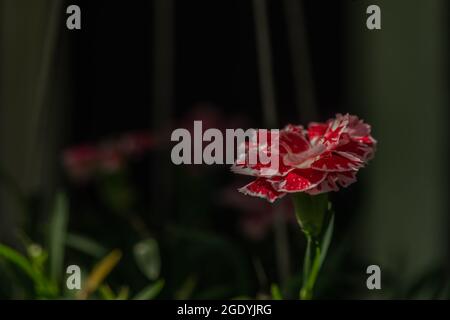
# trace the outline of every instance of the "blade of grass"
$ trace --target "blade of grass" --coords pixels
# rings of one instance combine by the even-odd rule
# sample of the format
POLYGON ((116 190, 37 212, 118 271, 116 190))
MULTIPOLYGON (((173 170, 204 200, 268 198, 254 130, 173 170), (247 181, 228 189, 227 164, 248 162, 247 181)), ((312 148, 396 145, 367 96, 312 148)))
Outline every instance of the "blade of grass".
POLYGON ((48 281, 43 273, 39 270, 35 268, 30 260, 15 250, 11 248, 4 245, 0 244, 0 258, 2 257, 27 275, 34 284, 34 290, 33 296, 36 298, 54 298, 58 295, 58 290, 52 283, 48 281))
POLYGON ((283 300, 283 298, 280 289, 277 284, 273 284, 272 283, 271 288, 272 299, 277 300, 283 300))
POLYGON ((148 286, 138 293, 134 298, 134 300, 151 300, 155 298, 161 291, 165 285, 165 281, 162 279, 148 286))
POLYGON ((108 250, 100 244, 89 238, 80 235, 69 233, 66 237, 66 245, 81 252, 89 255, 96 258, 101 258, 107 254, 108 250))
POLYGON ((175 295, 175 299, 179 300, 183 300, 190 299, 198 283, 198 279, 196 275, 190 275, 185 281, 181 287, 181 288, 176 291, 175 295))
POLYGON ((102 285, 98 288, 98 292, 102 300, 114 300, 116 299, 116 295, 115 294, 109 286, 105 284, 106 285, 102 285))
POLYGON ((96 291, 97 289, 118 263, 123 255, 120 250, 115 249, 96 265, 93 269, 84 285, 83 290, 79 293, 78 298, 81 299, 88 299, 89 295, 96 291))
POLYGON ((127 300, 129 296, 129 287, 125 286, 124 286, 122 287, 121 287, 117 295, 116 301, 117 300, 127 300))
POLYGON ((50 276, 52 280, 58 283, 61 279, 63 269, 65 245, 69 213, 67 198, 64 193, 58 193, 55 200, 51 219, 50 228, 49 253, 50 265, 50 276))
POLYGON ((29 260, 24 256, 10 247, 0 244, 0 257, 4 257, 3 258, 17 267, 33 280, 36 282, 38 279, 38 277, 29 260))

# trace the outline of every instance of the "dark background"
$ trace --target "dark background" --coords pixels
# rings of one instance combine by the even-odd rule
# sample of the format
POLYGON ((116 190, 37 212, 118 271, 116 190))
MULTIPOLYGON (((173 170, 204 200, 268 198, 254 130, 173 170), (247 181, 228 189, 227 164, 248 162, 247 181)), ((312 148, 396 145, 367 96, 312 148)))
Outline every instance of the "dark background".
MULTIPOLYGON (((92 137, 113 133, 140 127, 145 128, 151 120, 150 106, 154 98, 153 88, 155 79, 154 72, 154 23, 149 18, 155 15, 151 1, 137 1, 132 5, 124 5, 119 2, 97 2, 79 2, 83 9, 83 26, 82 30, 69 35, 71 57, 70 62, 75 105, 71 118, 76 126, 70 131, 74 142, 83 141, 92 137), (108 121, 101 126, 97 124, 106 118, 108 114, 108 121)), ((204 102, 219 106, 226 112, 233 113, 239 111, 250 114, 255 126, 262 122, 260 109, 261 97, 259 86, 255 32, 252 1, 220 1, 197 1, 177 2, 174 9, 173 69, 174 73, 173 116, 180 117, 195 104, 204 102)), ((314 30, 314 36, 307 37, 312 59, 313 77, 317 87, 318 107, 324 110, 323 118, 333 115, 336 110, 342 110, 345 62, 343 56, 346 38, 343 21, 345 17, 344 3, 337 2, 324 5, 323 1, 306 1, 305 6, 305 30, 314 30)), ((287 123, 297 113, 294 104, 295 93, 283 1, 270 1, 268 9, 272 45, 275 83, 281 123, 287 123)))
MULTIPOLYGON (((82 29, 69 31, 65 26, 66 1, 2 1, 1 5, 0 106, 0 166, 5 179, 0 210, 0 240, 20 250, 24 250, 21 235, 25 233, 35 242, 44 242, 49 213, 57 190, 64 190, 69 198, 71 211, 69 229, 96 240, 108 249, 119 248, 124 252, 122 263, 111 277, 112 287, 125 283, 134 291, 141 289, 145 280, 133 261, 132 246, 143 238, 132 222, 136 215, 160 245, 162 276, 167 282, 161 296, 173 299, 189 281, 196 283, 189 298, 227 298, 268 294, 270 283, 284 281, 277 261, 276 232, 270 229, 265 237, 256 241, 247 238, 238 227, 243 211, 223 202, 223 190, 245 184, 247 179, 230 174, 227 166, 190 168, 173 166, 170 161, 169 133, 174 128, 192 125, 193 120, 204 120, 221 127, 269 127, 262 108, 264 102, 258 58, 260 54, 253 2, 245 0, 137 1, 74 1, 82 10, 82 29), (149 152, 126 167, 126 183, 122 174, 100 177, 87 184, 77 185, 67 177, 61 158, 65 149, 82 144, 96 145, 137 129, 166 140, 166 145, 149 152), (11 179, 27 200, 27 213, 21 211, 8 190, 11 179), (118 209, 123 194, 132 194, 132 211, 118 209), (255 258, 264 267, 267 280, 261 282, 255 269, 255 258), (205 245, 214 242, 226 243, 222 249, 205 245)), ((359 175, 358 184, 331 196, 338 216, 332 256, 324 271, 330 276, 323 281, 319 297, 330 298, 430 298, 436 282, 443 283, 448 272, 448 5, 445 0, 385 1, 269 1, 266 7, 268 20, 276 115, 274 126, 325 120, 337 113, 354 113, 369 122, 380 145, 375 158, 359 175), (369 292, 365 286, 366 267, 371 264, 381 265, 386 285, 382 292, 369 292), (382 11, 382 30, 370 31, 365 25, 368 4, 378 4, 382 11)), ((290 282, 284 288, 289 297, 294 297, 305 243, 296 227, 288 224, 290 282)), ((91 261, 76 252, 69 251, 65 259, 91 265, 91 261)), ((3 296, 16 297, 5 289, 3 296)), ((266 205, 255 200, 255 207, 266 205)))

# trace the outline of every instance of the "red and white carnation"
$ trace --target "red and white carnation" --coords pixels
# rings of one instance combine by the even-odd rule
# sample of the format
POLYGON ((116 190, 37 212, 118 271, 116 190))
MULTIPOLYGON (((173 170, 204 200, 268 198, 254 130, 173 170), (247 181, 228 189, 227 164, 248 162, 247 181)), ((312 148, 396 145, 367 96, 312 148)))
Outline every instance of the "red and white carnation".
MULTIPOLYGON (((376 146, 376 140, 370 135, 371 127, 355 116, 337 114, 335 118, 323 123, 310 123, 307 130, 300 126, 288 125, 276 135, 279 140, 279 150, 271 150, 273 137, 267 141, 267 154, 278 152, 279 164, 277 171, 267 170, 271 164, 264 164, 258 161, 254 164, 247 161, 236 162, 232 167, 232 172, 254 176, 257 179, 238 190, 245 194, 265 198, 271 203, 289 193, 303 192, 313 195, 333 191, 338 191, 340 187, 346 187, 356 181, 356 173, 373 157, 376 146)), ((246 153, 258 148, 258 144, 246 142, 246 153)))

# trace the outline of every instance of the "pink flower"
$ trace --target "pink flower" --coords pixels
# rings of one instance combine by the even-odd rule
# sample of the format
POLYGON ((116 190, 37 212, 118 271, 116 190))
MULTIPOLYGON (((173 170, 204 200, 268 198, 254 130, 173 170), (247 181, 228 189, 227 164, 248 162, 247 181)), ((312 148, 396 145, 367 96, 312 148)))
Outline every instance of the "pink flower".
MULTIPOLYGON (((238 190, 245 194, 265 198, 271 203, 289 193, 303 192, 313 195, 333 191, 338 191, 339 187, 346 187, 355 182, 357 171, 361 168, 373 157, 377 141, 370 135, 371 127, 355 116, 337 114, 335 119, 331 119, 324 123, 311 123, 306 131, 302 126, 289 125, 279 132, 279 167, 278 171, 267 175, 264 169, 270 166, 259 163, 251 164, 247 161, 242 164, 235 164, 232 168, 232 172, 255 176, 256 180, 238 190)), ((258 146, 247 143, 246 152, 258 146)), ((268 141, 268 153, 278 151, 270 149, 271 139, 268 141)))
POLYGON ((76 182, 86 182, 98 173, 113 173, 122 169, 127 160, 138 157, 157 147, 160 141, 152 134, 148 132, 142 131, 140 132, 132 132, 124 134, 116 139, 112 140, 103 141, 97 144, 85 144, 68 148, 63 153, 63 164, 69 177, 76 182))
POLYGON ((86 145, 81 145, 65 150, 63 154, 63 163, 67 171, 71 177, 75 180, 80 181, 84 181, 88 179, 95 172, 99 155, 97 148, 93 146, 85 144, 86 145))
POLYGON ((117 147, 118 152, 126 156, 139 156, 153 149, 159 144, 159 140, 156 136, 144 131, 138 131, 125 134, 118 139, 116 149, 117 147))

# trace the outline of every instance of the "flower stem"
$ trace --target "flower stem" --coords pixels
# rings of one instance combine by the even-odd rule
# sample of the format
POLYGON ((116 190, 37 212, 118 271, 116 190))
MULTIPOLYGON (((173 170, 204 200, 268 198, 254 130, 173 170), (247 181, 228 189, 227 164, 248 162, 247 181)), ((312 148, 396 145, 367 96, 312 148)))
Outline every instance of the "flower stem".
POLYGON ((300 300, 311 300, 313 297, 313 290, 320 270, 321 264, 321 250, 319 244, 315 241, 309 236, 307 236, 307 250, 305 255, 305 259, 304 278, 303 285, 300 291, 300 300), (313 254, 312 265, 311 262, 311 252, 313 254))
POLYGON ((298 222, 307 240, 307 246, 303 266, 303 280, 302 287, 300 291, 300 299, 305 300, 309 300, 313 298, 313 292, 318 275, 327 253, 332 237, 334 225, 334 215, 331 209, 331 203, 329 203, 327 194, 323 194, 315 196, 311 196, 306 194, 298 193, 293 195, 294 205, 298 222))

